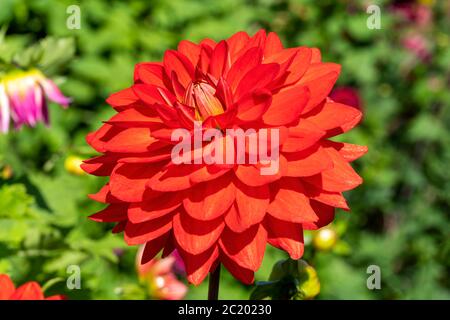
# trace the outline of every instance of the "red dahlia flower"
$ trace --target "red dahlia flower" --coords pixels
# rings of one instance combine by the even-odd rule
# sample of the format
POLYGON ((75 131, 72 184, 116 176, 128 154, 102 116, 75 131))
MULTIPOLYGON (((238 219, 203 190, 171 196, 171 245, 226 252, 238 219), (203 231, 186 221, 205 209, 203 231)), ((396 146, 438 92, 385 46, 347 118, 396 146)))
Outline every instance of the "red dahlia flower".
POLYGON ((112 232, 124 232, 125 241, 130 245, 145 244, 142 263, 149 261, 162 249, 164 257, 177 248, 185 264, 188 281, 198 285, 220 262, 243 283, 253 283, 255 272, 261 264, 267 243, 288 252, 292 259, 299 259, 303 253, 303 230, 319 228, 333 221, 335 208, 349 209, 342 193, 361 184, 362 180, 348 164, 368 151, 366 147, 327 140, 351 129, 361 120, 361 111, 332 101, 328 96, 340 72, 340 65, 322 62, 319 49, 306 47, 284 48, 276 34, 262 30, 251 37, 243 31, 217 43, 207 38, 198 44, 187 41, 180 42, 177 50, 167 50, 162 62, 136 64, 133 86, 110 96, 106 101, 118 112, 98 130, 88 135, 87 142, 102 155, 86 161, 83 165, 85 171, 96 176, 109 176, 109 182, 91 199, 108 204, 107 208, 91 216, 91 220, 117 223, 112 232), (278 129, 279 141, 275 149, 279 152, 279 170, 273 175, 262 175, 259 170, 267 164, 262 162, 235 164, 175 164, 170 155, 175 143, 171 138, 174 130, 182 128, 192 132, 195 121, 201 121, 202 128, 278 129))
POLYGON ((66 298, 61 295, 56 295, 45 298, 42 289, 38 283, 33 281, 32 282, 28 282, 16 289, 14 284, 11 280, 8 275, 0 274, 0 300, 63 300, 66 298))

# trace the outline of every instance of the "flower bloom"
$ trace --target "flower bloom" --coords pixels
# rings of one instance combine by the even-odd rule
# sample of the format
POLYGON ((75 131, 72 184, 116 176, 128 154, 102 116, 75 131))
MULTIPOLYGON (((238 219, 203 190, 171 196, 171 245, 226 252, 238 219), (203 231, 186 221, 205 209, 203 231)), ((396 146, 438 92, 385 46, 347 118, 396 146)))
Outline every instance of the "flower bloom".
POLYGON ((198 44, 187 41, 180 42, 178 49, 166 51, 162 62, 136 64, 133 85, 110 96, 106 101, 118 112, 96 131, 88 135, 87 142, 102 155, 85 161, 82 167, 86 172, 99 176, 109 176, 109 182, 90 198, 108 204, 105 209, 91 216, 94 221, 117 223, 112 232, 124 232, 124 239, 130 245, 145 244, 141 263, 147 263, 162 249, 164 258, 176 248, 185 263, 187 279, 197 285, 221 262, 241 282, 253 283, 255 271, 260 267, 267 243, 288 252, 293 259, 299 259, 303 253, 303 229, 319 229, 333 220, 335 208, 349 209, 342 193, 361 184, 362 180, 349 164, 367 151, 367 147, 328 140, 357 126, 362 114, 357 108, 334 102, 328 96, 340 72, 340 65, 322 62, 319 49, 306 47, 284 48, 276 34, 262 30, 252 36, 242 31, 218 43, 206 38, 198 44), (173 164, 171 157, 172 146, 171 133, 178 128, 193 130, 195 121, 201 121, 203 128, 279 129, 279 169, 276 174, 262 175, 260 169, 267 165, 262 162, 251 164, 173 164))
POLYGON ((16 130, 25 125, 33 127, 39 122, 43 122, 48 125, 49 123, 49 116, 46 98, 67 108, 71 100, 64 96, 54 82, 46 77, 37 69, 27 71, 16 71, 6 75, 0 79, 0 131, 6 133, 9 129, 10 119, 12 119, 16 130))
POLYGON ((407 50, 413 53, 417 58, 424 62, 429 62, 432 56, 431 50, 430 49, 430 45, 428 41, 424 36, 419 33, 412 33, 405 36, 402 40, 402 46, 407 50))
POLYGON ((361 110, 362 110, 361 100, 359 94, 357 90, 351 87, 344 86, 342 87, 337 87, 333 89, 329 96, 333 101, 347 105, 352 106, 361 110))
POLYGON ((430 5, 416 3, 413 1, 409 1, 407 2, 394 3, 391 8, 392 12, 396 15, 403 19, 407 23, 421 28, 428 27, 433 21, 433 13, 432 9, 430 5))
POLYGON ((177 261, 177 256, 171 254, 170 256, 160 259, 155 258, 144 264, 141 264, 143 250, 142 246, 138 253, 136 262, 138 274, 141 282, 146 283, 148 286, 150 295, 154 298, 165 300, 180 300, 184 298, 187 292, 187 286, 178 280, 175 274, 177 261))
POLYGON ((11 280, 8 275, 4 274, 0 274, 0 300, 63 300, 66 298, 62 295, 56 295, 48 297, 44 297, 42 289, 38 283, 33 281, 25 283, 16 289, 15 285, 11 280))

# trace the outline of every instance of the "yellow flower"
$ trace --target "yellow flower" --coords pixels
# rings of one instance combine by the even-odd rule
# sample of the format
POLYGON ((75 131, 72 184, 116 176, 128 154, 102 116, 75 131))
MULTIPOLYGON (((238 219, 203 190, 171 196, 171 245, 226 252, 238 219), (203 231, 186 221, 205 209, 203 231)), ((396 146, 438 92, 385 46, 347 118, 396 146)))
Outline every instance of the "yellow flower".
POLYGON ((314 234, 313 240, 313 244, 316 249, 322 251, 327 251, 331 249, 335 246, 338 237, 336 231, 331 228, 327 227, 319 230, 314 234))
POLYGON ((84 159, 81 159, 83 158, 77 156, 71 155, 66 158, 64 164, 65 169, 70 173, 77 175, 82 175, 86 173, 81 169, 81 163, 82 165, 84 159))
POLYGON ((303 260, 299 260, 298 264, 300 279, 299 283, 297 286, 298 293, 296 298, 299 298, 304 300, 308 300, 312 299, 317 296, 320 292, 320 283, 317 272, 313 267, 308 264, 303 260))

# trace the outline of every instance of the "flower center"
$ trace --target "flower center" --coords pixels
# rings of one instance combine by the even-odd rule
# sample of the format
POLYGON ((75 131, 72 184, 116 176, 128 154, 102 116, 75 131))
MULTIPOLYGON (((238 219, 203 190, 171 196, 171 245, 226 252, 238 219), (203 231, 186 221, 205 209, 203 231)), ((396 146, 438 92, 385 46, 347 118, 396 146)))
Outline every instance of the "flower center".
POLYGON ((224 109, 220 100, 216 96, 216 89, 208 83, 204 82, 192 82, 186 91, 186 94, 184 98, 184 103, 190 106, 195 108, 195 116, 196 120, 202 121, 210 116, 212 116, 224 113, 224 109))

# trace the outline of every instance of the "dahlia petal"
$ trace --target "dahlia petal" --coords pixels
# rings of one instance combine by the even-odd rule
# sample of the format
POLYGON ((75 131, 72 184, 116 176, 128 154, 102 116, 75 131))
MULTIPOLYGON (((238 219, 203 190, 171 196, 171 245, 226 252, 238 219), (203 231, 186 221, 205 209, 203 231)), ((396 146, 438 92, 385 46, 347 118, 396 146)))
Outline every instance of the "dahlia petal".
POLYGON ((163 249, 169 235, 169 232, 166 233, 156 238, 145 243, 141 258, 140 264, 143 265, 150 261, 163 249))
POLYGON ((161 104, 174 105, 177 101, 175 96, 170 92, 167 89, 153 85, 145 84, 135 84, 131 87, 136 96, 147 105, 152 106, 155 104, 161 104))
POLYGON ((128 127, 153 127, 160 126, 163 124, 162 120, 158 117, 156 112, 152 109, 147 106, 136 106, 119 112, 106 122, 113 125, 118 125, 128 127))
POLYGON ((246 230, 249 226, 242 222, 243 218, 236 207, 236 204, 233 204, 225 215, 225 223, 228 228, 235 232, 242 232, 246 230))
POLYGON ((128 88, 112 94, 106 99, 107 103, 112 106, 121 110, 125 107, 127 107, 139 101, 139 99, 135 93, 134 92, 132 88, 128 88))
POLYGON ((182 101, 184 97, 186 89, 185 88, 180 82, 177 75, 173 70, 170 78, 171 80, 172 91, 177 99, 178 101, 182 101))
POLYGON ((163 147, 159 149, 152 151, 148 153, 130 154, 123 154, 123 157, 118 159, 117 163, 149 163, 158 162, 162 160, 165 160, 170 159, 173 146, 166 146, 168 147, 163 147))
POLYGON ((305 73, 310 65, 311 58, 312 52, 310 48, 302 47, 297 48, 292 48, 284 49, 273 55, 264 60, 265 63, 275 62, 280 64, 283 71, 275 81, 274 83, 275 87, 284 87, 292 85, 297 83, 305 73))
POLYGON ((203 47, 207 47, 212 50, 216 47, 217 44, 216 41, 213 40, 209 38, 206 38, 200 41, 200 45, 203 47))
POLYGON ((231 109, 232 107, 233 100, 232 95, 231 88, 223 77, 220 77, 217 86, 215 95, 220 101, 224 107, 225 109, 225 113, 231 109))
POLYGON ((180 124, 180 114, 177 108, 174 108, 166 105, 156 104, 155 103, 154 107, 156 111, 157 112, 164 123, 166 125, 172 128, 178 128, 182 127, 180 124))
POLYGON ((306 182, 304 186, 305 193, 309 198, 330 206, 341 208, 345 210, 350 210, 345 199, 341 193, 337 192, 330 192, 320 189, 313 185, 306 182))
POLYGON ((38 106, 36 104, 35 96, 35 92, 33 88, 27 88, 27 89, 24 94, 25 94, 24 100, 22 102, 24 109, 26 118, 26 122, 29 126, 33 126, 32 127, 36 125, 37 117, 38 106))
POLYGON ((222 166, 207 165, 203 165, 200 169, 193 172, 189 175, 189 178, 193 186, 194 185, 203 182, 210 181, 215 179, 227 173, 230 169, 222 166))
POLYGON ((72 100, 69 98, 64 96, 57 86, 52 80, 45 78, 43 78, 39 83, 42 87, 44 91, 46 96, 52 101, 63 106, 63 107, 67 108, 70 103, 72 100))
POLYGON ((168 144, 172 146, 172 149, 175 143, 172 140, 172 136, 173 130, 172 128, 160 127, 162 128, 158 128, 151 130, 151 136, 156 139, 161 141, 158 142, 164 143, 167 147, 168 144))
POLYGON ((281 65, 289 61, 293 61, 291 60, 297 55, 299 48, 285 48, 269 56, 264 56, 264 63, 271 63, 275 62, 281 65))
POLYGON ((332 102, 325 102, 322 106, 315 109, 313 113, 306 118, 308 120, 327 132, 326 136, 331 137, 348 131, 357 125, 360 121, 362 117, 362 113, 357 109, 343 104, 332 102))
POLYGON ((10 296, 10 300, 44 300, 44 296, 41 288, 38 283, 33 281, 34 282, 29 282, 21 286, 10 296))
POLYGON ((176 250, 176 242, 173 235, 173 228, 172 230, 168 232, 168 236, 165 242, 163 251, 161 255, 162 258, 168 257, 171 254, 176 250))
POLYGON ((273 32, 269 32, 266 39, 264 51, 264 58, 269 57, 279 52, 283 49, 283 46, 281 41, 277 34, 273 32))
POLYGON ((282 176, 281 170, 277 172, 279 173, 272 175, 261 175, 261 170, 256 167, 252 165, 242 165, 237 165, 234 171, 238 179, 245 184, 252 187, 256 187, 268 184, 280 179, 282 176))
POLYGON ((250 70, 254 68, 260 64, 262 60, 263 52, 261 48, 256 47, 250 49, 239 58, 235 62, 231 67, 227 75, 226 80, 229 85, 233 90, 237 87, 241 80, 250 70))
POLYGON ((168 214, 161 217, 144 222, 135 224, 130 221, 127 221, 124 231, 124 238, 125 242, 129 245, 133 245, 142 244, 155 239, 161 236, 166 233, 172 229, 172 224, 173 214, 168 214))
POLYGON ((196 77, 200 77, 198 76, 201 75, 206 74, 209 68, 210 63, 210 59, 212 54, 213 49, 208 46, 206 46, 202 45, 201 48, 200 52, 199 61, 195 70, 196 74, 196 77))
POLYGON ((206 128, 228 128, 234 124, 235 124, 235 121, 237 113, 237 108, 233 107, 224 112, 224 113, 208 117, 203 123, 203 127, 206 128))
POLYGON ((146 190, 146 183, 155 175, 159 172, 160 166, 151 163, 149 164, 142 164, 138 163, 134 164, 122 163, 124 164, 118 164, 111 175, 110 182, 110 189, 113 196, 123 201, 130 202, 139 202, 143 200, 144 193, 146 190))
POLYGON ((224 228, 222 235, 219 240, 219 243, 223 253, 236 263, 240 267, 255 271, 259 268, 262 262, 265 250, 267 239, 267 232, 262 225, 258 224, 241 233, 236 233, 228 228, 224 228))
POLYGON ((310 91, 310 98, 306 106, 303 111, 304 114, 310 111, 320 104, 328 95, 333 87, 339 75, 340 71, 340 65, 332 63, 322 63, 320 64, 314 64, 308 69, 303 77, 299 80, 298 84, 308 87, 310 91))
POLYGON ((302 151, 315 145, 323 137, 324 137, 326 132, 315 125, 311 122, 305 119, 301 119, 297 126, 288 128, 288 137, 283 143, 281 149, 282 152, 295 152, 302 151))
MULTIPOLYGON (((256 157, 259 161, 256 160, 255 167, 259 168, 272 154, 273 156, 273 160, 276 160, 276 156, 279 152, 280 147, 288 137, 288 129, 282 125, 277 127, 265 128, 263 130, 259 130, 255 133, 251 132, 246 132, 245 151, 248 156, 256 157), (255 144, 252 144, 257 142, 259 148, 255 148, 255 144)), ((255 160, 249 160, 252 164, 255 160)))
POLYGON ((45 99, 42 89, 38 86, 35 86, 34 91, 34 95, 36 110, 36 120, 38 121, 42 121, 47 125, 49 125, 49 117, 48 106, 45 99))
POLYGON ((236 192, 234 184, 230 181, 230 175, 225 175, 209 182, 199 184, 193 188, 188 197, 184 199, 183 204, 188 214, 192 217, 198 220, 212 220, 224 214, 230 207, 234 203, 236 192))
POLYGON ((19 129, 22 125, 27 123, 27 119, 26 112, 22 103, 17 94, 10 94, 9 98, 10 98, 11 117, 14 122, 14 127, 15 129, 19 129))
POLYGON ((231 59, 231 63, 234 63, 238 57, 238 55, 237 55, 243 48, 247 43, 249 41, 250 37, 246 32, 242 31, 236 33, 226 40, 229 48, 230 57, 231 59))
POLYGON ((255 91, 257 89, 264 89, 275 77, 278 74, 280 67, 277 63, 271 63, 269 64, 261 64, 249 70, 242 78, 236 88, 234 98, 238 100, 247 93, 255 91))
POLYGON ((289 153, 284 155, 287 160, 287 170, 284 176, 295 177, 303 177, 312 176, 321 172, 331 169, 333 166, 333 162, 331 158, 324 148, 318 145, 312 147, 305 150, 293 153, 289 153))
POLYGON ((110 204, 108 207, 88 217, 93 221, 100 222, 119 222, 127 219, 127 214, 128 204, 110 204))
POLYGON ((342 157, 348 162, 351 162, 359 158, 365 154, 368 150, 367 146, 364 146, 346 143, 330 141, 328 140, 324 140, 323 142, 322 140, 322 145, 326 147, 331 147, 337 150, 342 157))
POLYGON ((251 270, 247 268, 244 268, 239 265, 233 260, 225 254, 222 249, 220 256, 220 260, 228 271, 237 279, 243 283, 249 285, 253 283, 254 281, 254 271, 251 270))
POLYGON ((150 128, 144 128, 134 127, 132 128, 127 128, 117 134, 109 139, 106 143, 104 147, 106 151, 114 152, 133 153, 148 152, 152 144, 156 145, 157 140, 151 136, 151 132, 150 128))
POLYGON ((15 289, 14 283, 11 280, 8 275, 4 274, 0 274, 0 300, 9 300, 10 296, 14 293, 15 289))
POLYGON ((147 84, 155 85, 161 87, 165 87, 164 78, 164 69, 161 63, 139 63, 135 65, 134 78, 135 83, 140 82, 147 84))
POLYGON ((261 29, 257 32, 256 32, 254 36, 250 37, 250 38, 245 45, 237 55, 241 55, 248 51, 250 49, 255 47, 259 48, 263 48, 265 47, 266 35, 266 31, 263 29, 261 29))
POLYGON ((108 183, 102 187, 97 193, 88 195, 89 198, 95 201, 103 203, 118 203, 121 201, 112 196, 110 192, 110 188, 108 183))
POLYGON ((271 216, 267 215, 265 222, 265 226, 268 233, 268 242, 273 246, 282 250, 286 251, 292 259, 296 260, 302 257, 304 252, 303 229, 301 224, 298 224, 281 220, 271 216))
POLYGON ((298 223, 310 222, 317 221, 318 217, 311 206, 310 201, 305 195, 304 189, 299 180, 294 178, 282 178, 274 187, 274 198, 267 210, 269 214, 278 219, 289 222, 298 223))
POLYGON ((334 207, 323 204, 314 200, 311 200, 311 205, 314 210, 316 213, 319 219, 317 221, 313 222, 308 222, 302 223, 303 228, 306 230, 316 230, 325 226, 332 222, 334 220, 335 212, 334 207))
POLYGON ((193 255, 197 255, 202 253, 211 248, 217 241, 220 236, 225 225, 222 218, 220 217, 213 220, 205 221, 195 219, 183 212, 179 213, 173 219, 173 232, 178 245, 185 251, 193 255))
POLYGON ((228 52, 228 46, 226 41, 222 39, 217 45, 213 51, 210 62, 209 67, 209 73, 216 79, 221 78, 228 70, 230 66, 230 60, 228 52))
POLYGON ((187 278, 188 281, 196 286, 200 284, 206 277, 219 256, 219 250, 217 246, 213 246, 213 247, 206 251, 198 255, 193 255, 186 252, 179 247, 177 249, 181 256, 185 265, 187 278))
POLYGON ((193 184, 190 180, 190 175, 201 167, 198 165, 180 165, 173 165, 168 167, 164 169, 147 182, 147 186, 153 190, 162 192, 173 191, 177 191, 184 190, 191 187, 193 184))
POLYGON ((312 176, 303 178, 307 182, 314 185, 318 188, 333 192, 341 192, 350 190, 354 188, 362 183, 362 179, 354 170, 343 158, 334 148, 329 148, 325 150, 333 161, 333 168, 324 171, 319 174, 312 176))
POLYGON ((124 221, 122 221, 118 223, 113 227, 112 232, 114 234, 120 233, 124 231, 126 226, 127 222, 125 219, 124 221))
POLYGON ((172 50, 167 50, 164 55, 164 68, 168 77, 170 77, 173 71, 178 75, 178 79, 182 85, 186 88, 193 79, 194 77, 194 68, 192 64, 188 58, 179 52, 172 50))
POLYGON ((131 203, 128 209, 128 219, 133 223, 139 223, 154 219, 160 217, 169 213, 176 209, 182 204, 183 194, 179 192, 175 193, 165 193, 154 198, 150 199, 145 199, 144 201, 136 203, 131 203))
POLYGON ((270 200, 270 193, 268 185, 264 185, 259 187, 249 187, 237 180, 235 180, 236 188, 236 202, 237 215, 234 216, 239 220, 235 224, 241 225, 241 232, 253 225, 262 221, 266 213, 270 200))
POLYGON ((309 95, 309 89, 305 87, 300 86, 298 87, 291 87, 287 89, 284 89, 272 96, 272 104, 262 118, 263 122, 268 125, 275 126, 288 124, 298 120, 300 115, 308 102, 309 95))
POLYGON ((311 60, 311 64, 320 63, 321 61, 321 53, 319 49, 317 48, 311 48, 312 53, 311 60))
POLYGON ((288 66, 287 72, 288 74, 284 82, 284 86, 296 84, 307 71, 312 59, 312 53, 311 48, 301 47, 297 49, 297 53, 293 59, 292 63, 288 66))
POLYGON ((104 124, 97 130, 88 134, 86 138, 87 143, 97 151, 100 152, 106 152, 105 146, 107 142, 109 139, 123 130, 122 128, 116 127, 109 124, 104 124))
POLYGON ((90 174, 97 176, 109 176, 112 172, 117 163, 117 157, 108 154, 104 155, 85 160, 83 162, 80 166, 84 171, 90 174))
MULTIPOLYGON (((290 74, 289 69, 294 59, 298 52, 298 51, 293 50, 295 51, 292 51, 292 55, 285 61, 281 62, 280 61, 276 61, 280 66, 280 68, 278 74, 273 81, 269 84, 268 89, 269 89, 275 92, 281 88, 292 84, 290 83, 286 83, 286 79, 288 78, 290 74)), ((268 62, 267 60, 274 60, 269 58, 264 61, 265 63, 269 63, 268 62)))
POLYGON ((179 44, 177 50, 182 54, 187 57, 193 66, 196 66, 198 62, 200 54, 200 50, 201 50, 200 46, 190 41, 184 40, 182 40, 179 44))
POLYGON ((258 90, 254 92, 243 96, 237 103, 237 117, 240 121, 245 122, 249 122, 258 120, 268 109, 272 102, 272 96, 269 90, 258 90))

